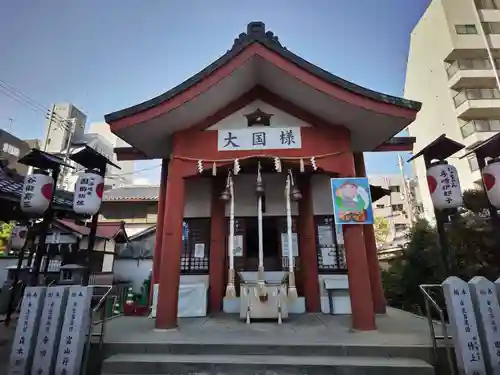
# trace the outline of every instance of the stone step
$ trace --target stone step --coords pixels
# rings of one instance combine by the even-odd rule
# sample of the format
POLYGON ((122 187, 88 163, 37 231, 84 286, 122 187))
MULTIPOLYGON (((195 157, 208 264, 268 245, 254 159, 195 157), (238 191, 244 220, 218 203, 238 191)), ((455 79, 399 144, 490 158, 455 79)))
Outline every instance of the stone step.
POLYGON ((117 354, 105 359, 102 368, 102 374, 113 375, 147 375, 151 374, 186 375, 194 374, 199 375, 330 375, 399 375, 403 373, 407 375, 434 375, 434 368, 423 360, 406 358, 394 358, 315 356, 303 357, 265 355, 186 355, 152 354, 117 354))
POLYGON ((345 345, 341 343, 335 344, 315 344, 301 345, 291 343, 287 344, 259 343, 250 344, 236 343, 183 343, 179 342, 173 343, 142 343, 105 343, 104 348, 105 357, 118 354, 164 354, 187 355, 262 355, 285 356, 322 356, 329 357, 333 356, 340 357, 378 357, 387 358, 398 357, 420 359, 431 363, 433 359, 432 347, 413 345, 409 346, 375 345, 345 345))

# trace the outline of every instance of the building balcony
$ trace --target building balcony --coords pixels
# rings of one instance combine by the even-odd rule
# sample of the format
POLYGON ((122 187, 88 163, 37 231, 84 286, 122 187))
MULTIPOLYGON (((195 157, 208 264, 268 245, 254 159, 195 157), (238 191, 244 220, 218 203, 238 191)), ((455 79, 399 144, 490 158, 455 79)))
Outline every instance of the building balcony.
MULTIPOLYGON (((449 80, 449 87, 454 90, 458 90, 466 88, 487 87, 494 87, 496 84, 494 71, 491 66, 489 59, 459 59, 461 60, 456 60, 446 68, 449 80)), ((500 66, 500 59, 496 59, 495 63, 497 67, 500 66)))
POLYGON ((489 138, 495 134, 500 130, 500 120, 496 119, 481 119, 477 120, 472 120, 461 124, 460 128, 462 136, 464 140, 463 143, 467 146, 484 140, 489 138))
POLYGON ((500 91, 497 89, 491 89, 465 89, 457 93, 453 98, 456 109, 456 114, 458 118, 467 121, 478 119, 483 119, 500 118, 500 91))

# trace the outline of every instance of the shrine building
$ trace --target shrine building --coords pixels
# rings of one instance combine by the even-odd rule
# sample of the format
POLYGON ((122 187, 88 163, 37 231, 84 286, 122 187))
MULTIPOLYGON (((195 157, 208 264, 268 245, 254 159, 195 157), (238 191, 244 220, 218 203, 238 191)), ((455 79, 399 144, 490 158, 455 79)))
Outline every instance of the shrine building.
POLYGON ((156 312, 156 328, 169 329, 177 326, 179 289, 189 277, 206 284, 208 313, 240 313, 240 284, 249 279, 267 282, 282 280, 287 273, 298 295, 288 307, 290 313, 320 312, 352 315, 352 327, 361 330, 375 330, 375 314, 386 312, 373 225, 335 225, 330 179, 334 177, 366 177, 363 152, 411 151, 414 139, 395 136, 413 122, 421 104, 376 92, 344 80, 312 64, 288 50, 262 22, 253 22, 235 40, 230 50, 206 68, 168 92, 137 105, 106 115, 111 131, 132 146, 115 149, 119 160, 161 159, 162 164, 152 282, 159 285, 156 312), (333 281, 333 304, 329 302, 325 279, 333 281))

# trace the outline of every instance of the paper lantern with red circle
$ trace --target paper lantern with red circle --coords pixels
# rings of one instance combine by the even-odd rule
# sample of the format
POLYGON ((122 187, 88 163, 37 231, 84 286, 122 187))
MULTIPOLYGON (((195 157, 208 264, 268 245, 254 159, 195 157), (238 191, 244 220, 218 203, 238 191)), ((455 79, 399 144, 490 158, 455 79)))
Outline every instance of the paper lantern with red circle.
POLYGON ((48 208, 53 198, 54 186, 53 178, 46 171, 40 170, 34 170, 32 174, 27 176, 24 183, 20 204, 20 207, 23 212, 36 215, 43 215, 48 208))
POLYGON ((12 229, 11 235, 9 241, 9 248, 12 250, 21 250, 24 246, 27 240, 27 236, 28 230, 27 226, 17 225, 12 229))
POLYGON ((75 186, 75 190, 73 204, 73 210, 79 214, 93 215, 99 212, 104 190, 104 178, 96 172, 88 169, 85 173, 80 174, 80 175, 75 186))
POLYGON ((489 200, 492 205, 497 208, 500 208, 500 159, 494 159, 489 161, 487 166, 483 169, 482 176, 485 189, 489 200))
POLYGON ((458 174, 456 169, 453 165, 449 165, 446 161, 440 161, 432 164, 430 168, 427 171, 427 181, 433 204, 436 209, 441 210, 462 207, 463 199, 458 174))

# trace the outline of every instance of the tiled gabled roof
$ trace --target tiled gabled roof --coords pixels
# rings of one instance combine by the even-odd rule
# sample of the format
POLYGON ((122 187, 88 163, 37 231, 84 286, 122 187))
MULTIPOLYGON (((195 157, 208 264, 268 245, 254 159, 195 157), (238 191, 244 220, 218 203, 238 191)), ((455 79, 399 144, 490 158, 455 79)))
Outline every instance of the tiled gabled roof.
POLYGON ((271 31, 266 31, 264 23, 257 21, 248 23, 246 33, 241 33, 234 41, 232 48, 210 65, 184 82, 163 94, 137 105, 112 113, 105 115, 106 122, 110 123, 157 106, 193 86, 197 84, 241 53, 244 49, 253 44, 258 43, 275 52, 284 58, 292 62, 300 68, 309 72, 319 78, 353 93, 381 102, 417 111, 421 109, 421 103, 385 94, 368 89, 343 79, 318 67, 293 53, 281 44, 277 36, 271 31))
POLYGON ((105 191, 104 195, 103 200, 108 202, 115 201, 158 201, 159 197, 159 186, 128 186, 130 187, 125 187, 113 189, 105 191))
MULTIPOLYGON (((96 237, 104 239, 119 239, 123 242, 128 242, 128 237, 125 230, 125 222, 113 223, 104 223, 100 222, 102 223, 98 223, 96 231, 96 237)), ((60 225, 73 232, 82 236, 86 236, 90 234, 90 229, 88 226, 76 224, 74 221, 66 220, 56 220, 55 223, 60 225)))

